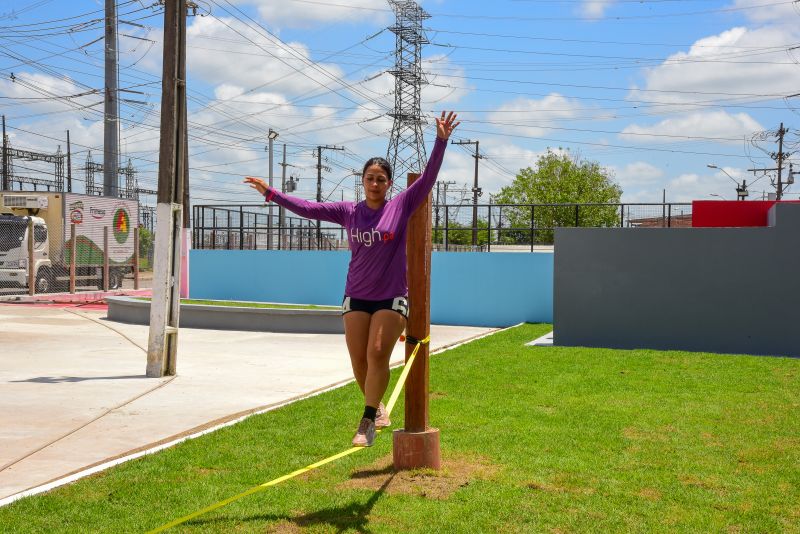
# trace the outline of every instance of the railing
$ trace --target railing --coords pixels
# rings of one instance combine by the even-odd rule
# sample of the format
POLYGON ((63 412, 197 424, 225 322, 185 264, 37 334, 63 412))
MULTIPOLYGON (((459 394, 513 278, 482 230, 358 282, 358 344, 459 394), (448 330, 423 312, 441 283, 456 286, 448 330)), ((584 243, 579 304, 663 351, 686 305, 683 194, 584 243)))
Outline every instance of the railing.
MULTIPOLYGON (((483 204, 476 206, 464 203, 433 205, 432 233, 434 249, 450 251, 534 251, 536 246, 552 246, 555 228, 572 227, 674 228, 691 226, 691 203, 621 203, 483 204)), ((194 205, 193 249, 235 249, 248 250, 265 249, 288 250, 344 250, 348 248, 346 230, 341 227, 297 217, 274 214, 270 216, 264 204, 240 204, 234 205, 194 205)))
POLYGON ((345 230, 339 226, 323 226, 314 221, 298 217, 284 217, 282 222, 280 215, 269 215, 264 204, 239 204, 235 205, 197 205, 193 206, 192 249, 259 250, 263 249, 282 250, 326 250, 347 249, 345 230))

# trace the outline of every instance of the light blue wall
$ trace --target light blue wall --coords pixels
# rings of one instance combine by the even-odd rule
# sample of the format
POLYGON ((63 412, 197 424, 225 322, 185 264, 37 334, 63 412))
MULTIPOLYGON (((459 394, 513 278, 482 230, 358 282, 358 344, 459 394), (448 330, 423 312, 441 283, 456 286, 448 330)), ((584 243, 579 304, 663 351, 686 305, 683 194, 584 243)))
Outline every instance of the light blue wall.
POLYGON ((493 253, 433 252, 432 257, 431 288, 431 323, 438 324, 502 327, 525 322, 552 322, 553 300, 553 253, 493 253))
MULTIPOLYGON (((553 253, 460 253, 433 252, 432 259, 431 301, 431 322, 436 324, 487 326, 506 326, 523 322, 553 322, 553 253)), ((190 292, 192 298, 337 305, 341 303, 350 253, 346 251, 280 251, 192 250, 190 261, 190 292)))

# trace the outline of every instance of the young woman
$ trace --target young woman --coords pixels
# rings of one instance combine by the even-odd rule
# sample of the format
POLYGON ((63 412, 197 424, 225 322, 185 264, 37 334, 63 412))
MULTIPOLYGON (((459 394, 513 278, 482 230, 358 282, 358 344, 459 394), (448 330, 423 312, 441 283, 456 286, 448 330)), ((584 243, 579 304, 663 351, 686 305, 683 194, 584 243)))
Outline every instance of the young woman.
POLYGON ((271 201, 305 218, 321 220, 341 225, 346 229, 351 253, 342 308, 346 341, 355 378, 365 397, 365 409, 353 440, 354 446, 372 446, 376 429, 390 426, 390 420, 381 401, 389 383, 389 359, 395 344, 405 328, 408 312, 406 270, 406 228, 409 217, 426 199, 437 178, 449 137, 458 124, 455 113, 442 113, 441 118, 436 119, 437 139, 422 176, 409 187, 390 200, 385 198, 392 184, 392 169, 385 159, 376 156, 365 163, 362 175, 365 198, 363 202, 341 202, 319 203, 293 197, 269 187, 260 178, 246 177, 244 181, 271 201))

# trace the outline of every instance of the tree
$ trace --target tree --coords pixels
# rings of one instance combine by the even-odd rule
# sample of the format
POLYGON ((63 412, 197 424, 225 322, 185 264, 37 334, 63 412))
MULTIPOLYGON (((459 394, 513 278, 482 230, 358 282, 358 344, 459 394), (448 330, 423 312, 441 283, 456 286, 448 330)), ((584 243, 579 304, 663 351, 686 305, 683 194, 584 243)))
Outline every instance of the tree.
POLYGON ((154 234, 148 228, 141 226, 139 228, 139 246, 140 268, 144 270, 148 270, 152 269, 154 234), (146 258, 146 262, 140 260, 146 258))
MULTIPOLYGON (((577 211, 575 204, 607 204, 619 203, 622 191, 613 178, 613 174, 596 162, 583 160, 566 152, 557 153, 548 149, 547 153, 538 158, 535 169, 530 167, 521 170, 511 185, 503 188, 497 196, 496 202, 502 204, 547 204, 533 207, 533 216, 537 242, 553 243, 553 228, 569 226, 608 227, 617 225, 619 218, 616 206, 578 206, 577 211)), ((515 229, 506 234, 521 243, 531 239, 531 206, 520 207, 505 208, 503 213, 508 222, 507 227, 515 229)))
MULTIPOLYGON (((467 246, 472 244, 472 232, 471 225, 467 226, 456 221, 449 221, 447 232, 447 240, 449 245, 462 245, 467 246)), ((483 246, 487 244, 488 240, 488 222, 482 218, 477 221, 478 232, 477 233, 478 245, 483 246)), ((442 224, 437 231, 434 227, 432 234, 433 243, 440 244, 444 244, 444 238, 445 234, 444 227, 442 224)))

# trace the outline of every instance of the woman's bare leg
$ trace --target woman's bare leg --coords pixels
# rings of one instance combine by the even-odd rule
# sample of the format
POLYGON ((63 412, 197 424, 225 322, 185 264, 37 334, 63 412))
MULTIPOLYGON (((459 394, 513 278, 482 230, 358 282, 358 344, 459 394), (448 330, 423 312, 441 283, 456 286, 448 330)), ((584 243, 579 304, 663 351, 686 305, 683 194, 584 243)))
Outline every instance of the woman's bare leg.
POLYGON ((367 371, 365 383, 365 405, 377 408, 387 388, 389 380, 389 364, 390 356, 396 344, 406 325, 406 319, 397 312, 389 310, 379 310, 372 315, 369 327, 369 339, 366 349, 367 371))
POLYGON ((354 376, 362 392, 365 392, 365 383, 367 375, 368 364, 367 357, 367 348, 369 337, 371 315, 365 312, 357 311, 352 311, 343 315, 346 343, 350 356, 354 376))

